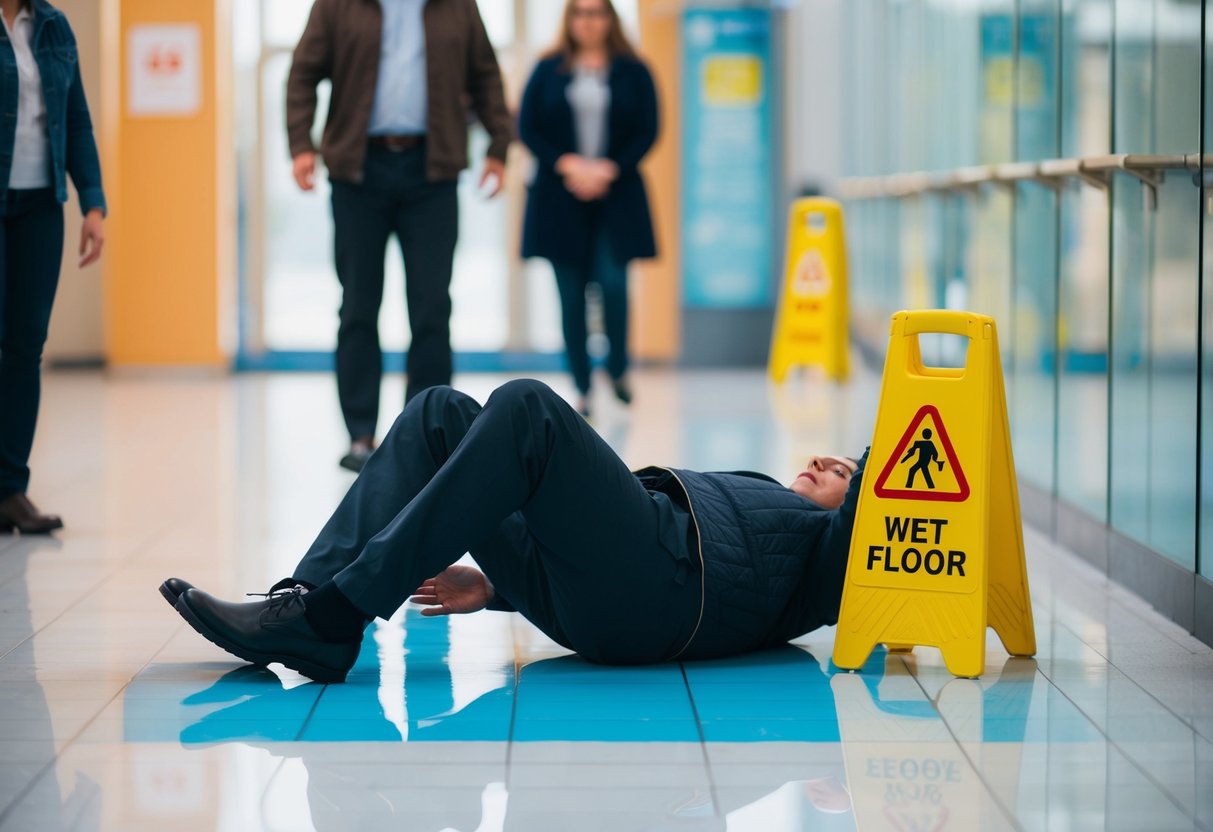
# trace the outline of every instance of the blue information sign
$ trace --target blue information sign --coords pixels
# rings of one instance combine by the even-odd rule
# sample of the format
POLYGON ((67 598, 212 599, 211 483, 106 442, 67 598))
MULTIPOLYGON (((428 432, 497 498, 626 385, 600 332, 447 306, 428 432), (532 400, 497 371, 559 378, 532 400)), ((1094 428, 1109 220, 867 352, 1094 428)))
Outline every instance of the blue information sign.
POLYGON ((685 306, 717 308, 764 307, 773 304, 773 160, 771 142, 771 17, 769 9, 690 9, 683 12, 682 230, 683 293, 685 306))

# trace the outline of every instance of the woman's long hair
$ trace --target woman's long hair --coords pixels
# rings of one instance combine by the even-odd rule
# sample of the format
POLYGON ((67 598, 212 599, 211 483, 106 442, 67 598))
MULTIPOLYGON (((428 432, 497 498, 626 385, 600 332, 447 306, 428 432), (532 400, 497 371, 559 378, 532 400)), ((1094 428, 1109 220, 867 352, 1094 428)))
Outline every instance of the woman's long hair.
MULTIPOLYGON (((577 47, 572 38, 571 29, 574 8, 577 0, 567 0, 562 17, 561 28, 555 44, 544 54, 544 58, 563 57, 562 65, 567 69, 571 67, 577 52, 577 47)), ((632 58, 636 57, 636 51, 624 32, 619 16, 611 0, 599 0, 604 8, 610 22, 610 26, 606 42, 606 46, 609 56, 612 60, 620 56, 632 58)))

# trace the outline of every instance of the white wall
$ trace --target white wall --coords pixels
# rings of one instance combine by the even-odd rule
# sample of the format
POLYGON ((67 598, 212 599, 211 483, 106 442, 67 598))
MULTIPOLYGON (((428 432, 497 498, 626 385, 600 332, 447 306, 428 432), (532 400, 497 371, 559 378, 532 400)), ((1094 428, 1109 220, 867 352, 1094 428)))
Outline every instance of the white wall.
MULTIPOLYGON (((45 352, 46 361, 74 361, 98 359, 104 355, 102 302, 102 264, 95 264, 84 271, 77 268, 81 224, 82 220, 74 188, 69 184, 69 202, 66 207, 66 241, 60 282, 45 352)), ((76 36, 80 55, 80 66, 96 132, 99 136, 101 80, 101 4, 94 0, 56 0, 56 5, 67 15, 76 36)))

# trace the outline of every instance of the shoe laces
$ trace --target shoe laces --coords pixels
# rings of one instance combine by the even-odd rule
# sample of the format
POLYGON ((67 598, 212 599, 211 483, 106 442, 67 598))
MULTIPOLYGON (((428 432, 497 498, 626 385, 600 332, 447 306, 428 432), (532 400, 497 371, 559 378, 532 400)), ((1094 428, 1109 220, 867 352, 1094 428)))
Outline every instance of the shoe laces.
POLYGON ((307 591, 303 586, 298 584, 293 587, 274 590, 264 593, 247 592, 245 596, 266 598, 269 602, 266 608, 267 613, 271 612, 279 616, 291 609, 295 605, 304 606, 302 595, 307 591))

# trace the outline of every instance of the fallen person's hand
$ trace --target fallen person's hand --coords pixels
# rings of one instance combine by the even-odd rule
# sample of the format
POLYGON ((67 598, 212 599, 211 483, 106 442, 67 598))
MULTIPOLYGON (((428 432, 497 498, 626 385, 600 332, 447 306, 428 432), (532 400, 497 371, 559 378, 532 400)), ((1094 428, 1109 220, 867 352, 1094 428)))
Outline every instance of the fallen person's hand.
POLYGON ((484 609, 494 595, 493 590, 485 576, 478 569, 453 564, 436 577, 426 580, 408 600, 425 607, 421 612, 423 616, 431 616, 472 613, 484 609))

